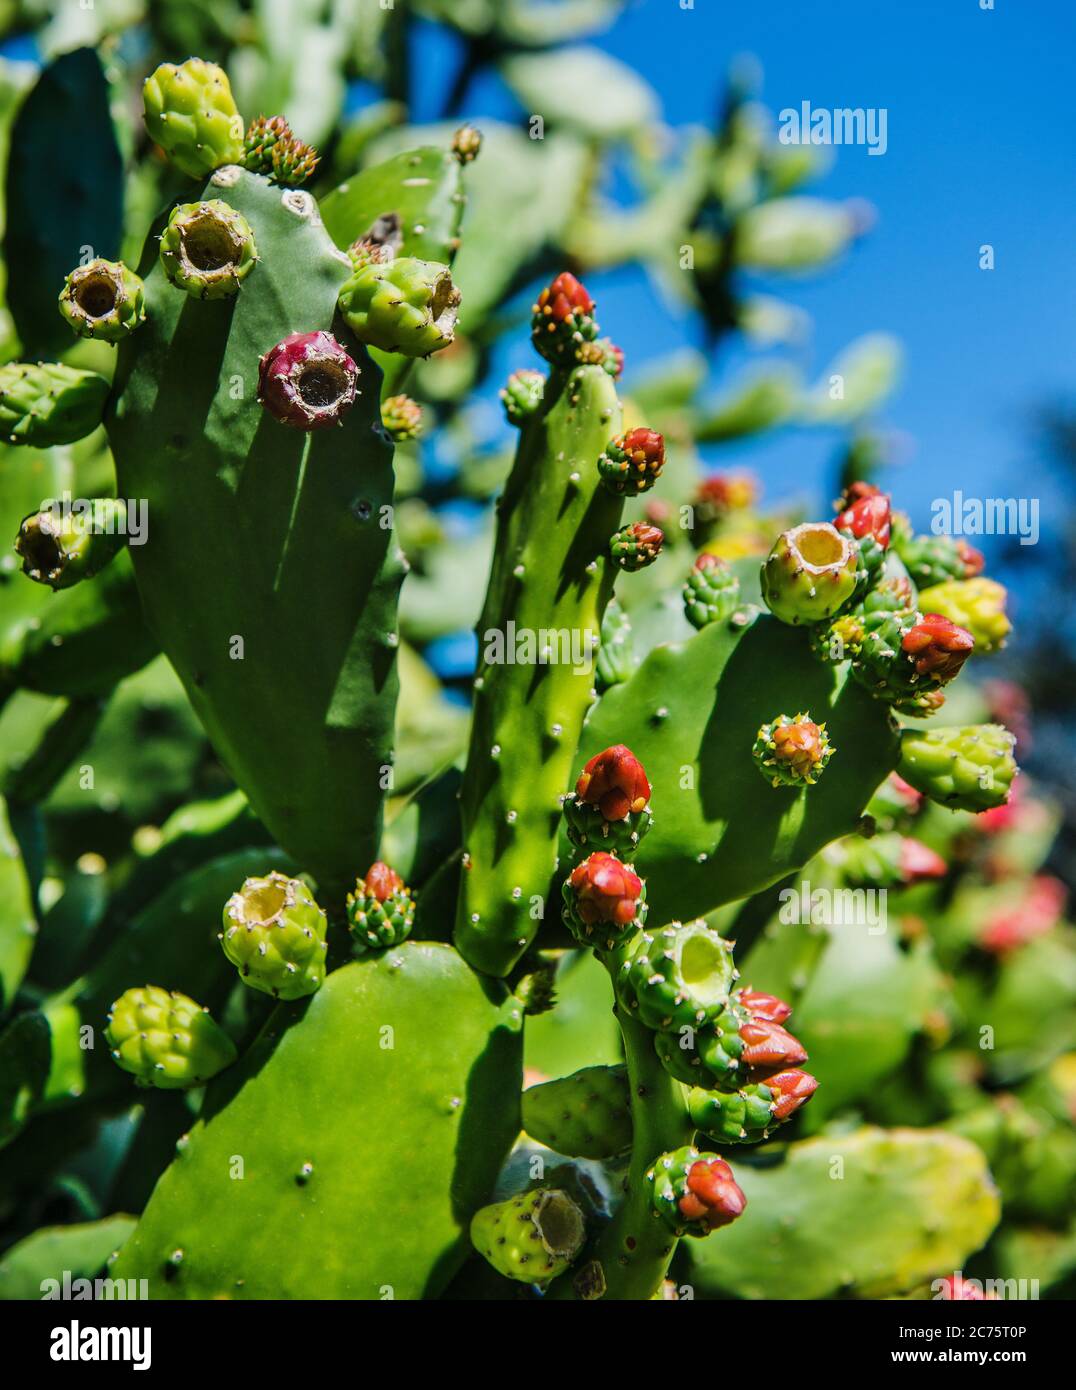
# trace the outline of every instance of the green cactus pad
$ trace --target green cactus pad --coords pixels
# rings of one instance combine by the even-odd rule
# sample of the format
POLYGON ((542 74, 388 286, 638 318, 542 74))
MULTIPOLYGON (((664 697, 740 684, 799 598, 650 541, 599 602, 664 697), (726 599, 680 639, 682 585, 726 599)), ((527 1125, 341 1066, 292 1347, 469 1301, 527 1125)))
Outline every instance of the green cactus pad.
POLYGON ((236 1060, 237 1052, 230 1038, 212 1019, 206 1009, 182 993, 148 985, 143 988, 130 988, 113 1003, 105 1035, 114 1061, 144 1084, 163 1089, 179 1089, 203 1084, 236 1060))
POLYGON ((991 653, 1003 647, 1012 625, 1005 612, 1007 596, 1004 586, 993 580, 981 576, 967 579, 955 579, 921 590, 919 601, 923 612, 941 614, 972 633, 975 640, 975 655, 991 653))
POLYGON ((519 1127, 518 1107, 504 1102, 520 1092, 521 1070, 518 1008, 501 986, 479 979, 449 946, 408 942, 395 950, 336 969, 304 1010, 277 1008, 247 1056, 209 1092, 207 1109, 160 1180, 133 1234, 112 1269, 114 1278, 146 1277, 151 1298, 330 1299, 436 1298, 464 1260, 470 1217, 486 1199, 519 1127))
POLYGON ((73 443, 87 435, 101 423, 110 386, 107 380, 96 373, 56 363, 16 363, 0 365, 0 436, 12 444, 40 448, 73 443))
POLYGON ((996 723, 929 730, 906 730, 903 734, 897 771, 905 781, 931 799, 950 808, 978 812, 1006 804, 1017 768, 1013 753, 1016 738, 1006 729, 996 723))
POLYGON ((447 266, 410 257, 401 257, 385 261, 371 261, 354 267, 351 275, 339 292, 339 306, 343 318, 359 340, 370 346, 411 357, 426 357, 452 343, 460 299, 447 266))
POLYGON ((933 1130, 867 1128, 843 1135, 834 1134, 789 1145, 776 1161, 757 1166, 738 1164, 737 1178, 748 1200, 745 1214, 717 1239, 690 1247, 687 1279, 699 1297, 763 1299, 884 1298, 904 1293, 933 1278, 963 1268, 989 1237, 999 1217, 999 1199, 981 1152, 972 1142, 933 1130))
MULTIPOLYGON (((580 763, 614 743, 626 743, 646 768, 657 813, 653 828, 637 852, 636 869, 648 882, 648 897, 658 921, 691 920, 719 905, 755 893, 800 867, 834 838, 854 831, 868 799, 896 762, 898 741, 885 707, 851 681, 847 666, 827 666, 814 660, 803 634, 763 615, 743 625, 711 624, 684 642, 656 646, 627 681, 608 690, 587 721, 577 756, 580 763), (777 796, 760 777, 750 752, 761 722, 780 709, 809 708, 815 720, 823 723, 840 756, 808 796, 777 796)), ((565 835, 564 855, 571 852, 565 835)))
POLYGON ((95 499, 78 510, 63 511, 43 510, 24 518, 15 541, 15 550, 22 561, 23 572, 31 579, 59 591, 93 577, 113 560, 127 540, 125 503, 117 499, 95 499))
POLYGON ((378 370, 334 318, 337 293, 349 270, 318 221, 313 200, 302 190, 283 191, 258 175, 227 169, 205 188, 205 199, 220 191, 254 230, 262 261, 237 298, 194 305, 171 286, 156 259, 158 223, 143 252, 147 321, 136 337, 120 345, 114 409, 108 422, 121 496, 147 499, 150 515, 169 518, 150 544, 131 549, 147 620, 167 651, 217 751, 278 843, 323 883, 345 893, 359 866, 374 859, 384 799, 384 768, 391 765, 396 690, 396 603, 404 567, 390 527, 382 526, 393 497, 391 448, 380 427, 378 370), (335 330, 361 372, 361 393, 339 427, 310 433, 267 426, 256 395, 259 357, 296 328, 335 330))
POLYGON ((595 1159, 610 1157, 631 1146, 632 1134, 627 1075, 622 1066, 594 1066, 584 1068, 569 1076, 527 1087, 522 1096, 522 1127, 530 1137, 563 1155, 595 1159))
POLYGON ((728 1003, 730 992, 738 975, 733 963, 732 946, 701 920, 684 924, 675 923, 653 933, 644 933, 630 957, 622 965, 616 982, 618 995, 646 1026, 653 1029, 675 1029, 685 1025, 696 1027, 716 1019, 728 1003))
POLYGON ((325 980, 326 938, 326 917, 303 882, 273 870, 265 878, 249 878, 225 905, 220 939, 225 955, 236 965, 245 984, 285 1001, 304 997, 318 990, 325 980))
POLYGON ((738 577, 728 564, 718 557, 704 553, 696 560, 683 587, 683 599, 686 616, 693 626, 700 630, 711 623, 722 622, 729 618, 739 603, 740 585, 738 577))
POLYGON ((197 299, 219 299, 233 297, 257 263, 258 257, 253 232, 245 217, 221 199, 212 198, 198 203, 180 204, 173 209, 160 240, 160 259, 166 275, 173 285, 197 299))
POLYGON ((97 259, 72 271, 67 277, 58 301, 60 314, 77 336, 117 342, 134 332, 144 320, 144 287, 141 279, 120 262, 97 259))
POLYGON ((524 1283, 544 1285, 568 1269, 578 1255, 584 1241, 585 1231, 582 1211, 566 1192, 559 1189, 540 1188, 482 1208, 473 1218, 470 1231, 472 1245, 501 1275, 524 1283))
POLYGON ((162 64, 146 80, 143 91, 146 128, 151 139, 162 148, 176 167, 193 178, 202 178, 224 165, 240 163, 244 154, 244 126, 234 101, 226 74, 218 65, 191 57, 181 65, 162 64))
POLYGON ((830 523, 805 523, 781 534, 762 567, 762 595, 771 612, 782 622, 793 625, 819 622, 834 616, 864 589, 866 573, 862 568, 857 544, 841 534, 830 523))

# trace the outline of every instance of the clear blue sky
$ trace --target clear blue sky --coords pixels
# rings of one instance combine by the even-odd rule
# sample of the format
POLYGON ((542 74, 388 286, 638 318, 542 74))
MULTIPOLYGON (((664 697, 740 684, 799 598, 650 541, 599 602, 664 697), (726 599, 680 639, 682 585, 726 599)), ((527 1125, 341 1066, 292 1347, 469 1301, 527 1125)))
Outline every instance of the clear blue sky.
MULTIPOLYGON (((843 345, 868 329, 894 332, 906 345, 906 375, 884 418, 915 440, 909 460, 886 478, 921 526, 929 520, 929 499, 956 489, 1041 495, 1046 519, 1050 482, 1029 446, 1025 414, 1030 405, 1051 394, 1072 393, 1076 377, 1076 278, 1073 267, 1076 196, 1076 155, 1071 128, 1076 9, 1074 0, 998 0, 992 12, 974 0, 695 0, 695 10, 680 10, 679 0, 639 0, 596 42, 648 76, 671 124, 709 121, 731 57, 753 52, 765 68, 763 98, 775 111, 808 100, 816 107, 885 107, 888 111, 888 152, 877 158, 861 146, 841 149, 819 191, 839 198, 864 196, 878 208, 878 225, 845 261, 815 281, 769 282, 816 319, 810 369, 818 372, 843 345), (987 242, 996 247, 996 270, 978 269, 978 247, 987 242)), ((603 319, 636 363, 681 344, 690 325, 676 322, 653 300, 654 314, 638 315, 639 297, 651 294, 641 277, 618 275, 599 285, 603 319), (646 323, 636 342, 624 330, 630 319, 646 323)), ((834 436, 795 432, 741 456, 762 472, 770 491, 828 488, 834 436)), ((474 88, 467 116, 502 115, 509 109, 493 80, 474 88)), ((735 361, 720 356, 713 369, 718 383, 735 361)))

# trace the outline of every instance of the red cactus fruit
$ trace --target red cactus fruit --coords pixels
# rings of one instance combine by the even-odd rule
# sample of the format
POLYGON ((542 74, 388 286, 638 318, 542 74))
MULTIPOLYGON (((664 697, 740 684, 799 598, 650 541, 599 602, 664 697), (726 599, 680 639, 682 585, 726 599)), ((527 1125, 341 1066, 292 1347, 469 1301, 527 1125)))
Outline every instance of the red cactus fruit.
POLYGON ((779 1024, 763 1019, 752 1018, 740 1027, 739 1034, 745 1045, 742 1055, 742 1064, 755 1069, 785 1068, 794 1067, 807 1060, 807 1052, 799 1041, 779 1024))
POLYGON ((790 1069, 776 1074, 767 1079, 765 1084, 777 1094, 774 1102, 773 1119, 778 1122, 786 1120, 807 1101, 818 1087, 819 1083, 815 1077, 798 1069, 790 1069))
POLYGON ((753 474, 743 471, 729 471, 714 474, 703 480, 697 491, 695 505, 707 515, 722 516, 729 512, 749 507, 755 502, 758 491, 758 482, 753 474))
POLYGON ((992 954, 1003 955, 1050 931, 1060 920, 1065 904, 1067 891, 1062 881, 1047 875, 1037 875, 1031 882, 1023 900, 1017 907, 996 912, 985 923, 978 939, 980 947, 992 954))
POLYGON ((642 765, 626 745, 614 745, 595 755, 587 762, 575 788, 577 797, 589 804, 597 806, 606 821, 622 821, 630 813, 642 811, 650 798, 651 788, 642 765))
POLYGON ((922 842, 911 837, 904 837, 901 842, 899 864, 903 882, 908 885, 932 879, 944 877, 948 870, 948 865, 942 857, 922 842))
POLYGON ((980 551, 971 546, 964 539, 959 539, 957 543, 957 552, 964 565, 964 578, 970 578, 980 575, 985 567, 985 557, 980 551))
POLYGON ((539 296, 534 312, 560 323, 567 322, 577 314, 589 315, 594 312, 595 304, 583 284, 570 272, 561 272, 539 296))
POLYGON ((729 1224, 742 1213, 746 1205, 746 1198, 734 1178, 730 1167, 723 1159, 715 1158, 708 1160, 701 1159, 692 1164, 686 1176, 687 1191, 678 1202, 680 1212, 686 1220, 703 1223, 710 1232, 729 1224))
POLYGON ((772 995, 757 991, 748 986, 740 989, 737 994, 738 1002, 749 1011, 753 1019, 781 1024, 792 1014, 792 1008, 786 1002, 772 995))
POLYGON ((319 330, 310 333, 289 335, 267 352, 260 360, 258 398, 265 409, 282 423, 307 431, 337 424, 355 401, 359 370, 353 359, 331 334, 319 330))
POLYGON ((777 724, 773 727, 772 738, 775 745, 773 756, 779 763, 789 767, 799 778, 805 778, 822 759, 825 752, 825 744, 823 732, 817 724, 809 720, 801 720, 784 726, 777 724))
POLYGON ((569 882, 576 896, 578 915, 588 926, 599 921, 625 927, 636 916, 636 906, 642 891, 642 882, 632 870, 613 855, 603 852, 595 852, 573 870, 569 882))
POLYGON ((846 496, 846 504, 833 523, 841 530, 850 530, 858 540, 870 535, 884 549, 889 546, 891 534, 891 509, 889 496, 868 484, 854 484, 846 496), (870 488, 870 492, 864 492, 848 501, 854 488, 870 488))
POLYGON ((941 682, 948 682, 958 674, 976 644, 973 635, 940 614, 928 613, 903 636, 902 649, 912 659, 916 671, 921 675, 930 675, 941 682))
POLYGON ((373 895, 382 904, 394 893, 404 887, 404 881, 392 868, 382 861, 376 861, 367 872, 364 879, 367 892, 373 895))

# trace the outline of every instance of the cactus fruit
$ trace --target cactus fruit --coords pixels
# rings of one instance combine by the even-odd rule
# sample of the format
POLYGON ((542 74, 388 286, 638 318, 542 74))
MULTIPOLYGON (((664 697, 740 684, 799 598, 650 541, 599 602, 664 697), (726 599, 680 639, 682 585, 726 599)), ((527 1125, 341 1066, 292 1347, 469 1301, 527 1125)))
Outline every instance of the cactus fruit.
POLYGON ((698 1027, 717 1018, 727 1005, 737 974, 733 964, 731 945, 700 920, 685 924, 674 923, 654 933, 644 933, 626 961, 621 965, 616 982, 619 996, 649 1029, 672 1030, 685 1025, 698 1027))
POLYGON ((237 1050, 228 1035, 215 1023, 206 1009, 182 993, 148 985, 143 988, 130 988, 111 1006, 105 1035, 113 1058, 122 1069, 133 1074, 141 1083, 163 1089, 181 1089, 203 1084, 236 1060, 237 1050))
POLYGON ((545 387, 545 376, 535 369, 521 369, 512 373, 499 393, 504 407, 506 417, 509 423, 519 426, 536 413, 541 404, 545 387))
POLYGON ((814 785, 825 770, 835 750, 828 737, 825 723, 815 724, 807 713, 800 713, 791 717, 783 713, 760 727, 752 751, 756 765, 773 787, 814 785))
POLYGON ((970 632, 974 640, 976 654, 990 653, 1003 647, 1012 625, 1005 611, 1007 592, 1003 585, 982 575, 968 579, 947 581, 924 590, 920 593, 920 603, 925 611, 941 615, 970 632))
POLYGON ((715 1155, 701 1153, 693 1147, 684 1147, 660 1156, 647 1174, 652 1206, 673 1234, 703 1237, 733 1222, 745 1210, 746 1200, 726 1161, 715 1155))
POLYGON ((568 1269, 579 1254, 586 1236, 582 1210, 563 1189, 539 1189, 484 1207, 473 1216, 470 1233, 472 1244, 498 1272, 508 1278, 531 1284, 544 1285, 568 1269))
POLYGON ((709 1139, 718 1144, 758 1142, 767 1138, 776 1127, 790 1118, 813 1094, 819 1083, 812 1075, 797 1069, 781 1070, 763 1082, 750 1083, 737 1090, 724 1092, 693 1089, 688 1098, 688 1106, 692 1121, 709 1139))
POLYGON ((160 240, 160 260, 169 281, 192 297, 211 300, 230 297, 238 293, 241 283, 256 266, 258 257, 253 233, 245 217, 219 198, 196 203, 180 204, 173 209, 160 240))
POLYGON ((259 363, 258 399, 268 413, 281 422, 306 432, 338 424, 354 403, 358 388, 359 367, 332 334, 319 330, 310 333, 289 335, 264 354, 259 363))
POLYGON ((650 788, 642 765, 625 745, 616 745, 594 755, 587 763, 576 784, 574 795, 565 798, 564 807, 569 839, 581 849, 599 848, 613 851, 624 861, 633 858, 640 841, 650 828, 652 813, 648 803, 650 788))
MULTIPOLYGON (((765 1080, 774 1072, 797 1067, 808 1059, 802 1043, 765 1012, 757 1013, 734 996, 717 1017, 697 1027, 684 1025, 655 1032, 654 1046, 663 1067, 678 1080, 703 1089, 726 1090, 747 1082, 765 1080)), ((782 1001, 773 1001, 783 1007, 782 1001)))
POLYGON ((658 527, 642 522, 626 524, 611 537, 609 549, 611 558, 617 567, 628 572, 634 572, 647 567, 657 559, 664 543, 664 533, 658 527))
POLYGON ((40 448, 73 443, 88 434, 101 423, 109 388, 107 380, 95 373, 56 363, 16 363, 0 365, 0 436, 11 444, 40 448))
POLYGON ((595 1066, 583 1068, 569 1076, 527 1087, 522 1096, 522 1121, 524 1130, 530 1137, 567 1156, 597 1159, 613 1156, 631 1145, 632 1133, 627 1076, 624 1067, 595 1066))
POLYGON ((191 58, 179 66, 168 63, 161 64, 147 79, 143 89, 146 130, 176 167, 193 178, 202 178, 222 166, 241 162, 244 156, 243 123, 234 101, 226 73, 217 65, 198 58, 191 58))
POLYGON ((293 139, 290 127, 282 116, 266 117, 262 115, 251 122, 245 135, 242 161, 243 167, 252 172, 265 175, 271 174, 273 170, 273 151, 277 144, 293 139))
POLYGON ((995 723, 928 730, 904 730, 897 771, 905 781, 928 798, 951 808, 977 812, 991 809, 1007 803, 1017 769, 1013 753, 1015 738, 1007 729, 995 723))
POLYGON ((579 347, 597 338, 598 326, 593 316, 595 305, 582 283, 568 272, 561 272, 541 293, 532 310, 532 340, 539 353, 551 363, 569 366, 578 359, 579 347))
POLYGON ((635 496, 644 493, 653 487, 662 472, 665 462, 665 448, 663 436, 655 430, 639 427, 613 439, 608 443, 598 460, 598 471, 604 485, 617 495, 635 496))
POLYGON ((77 336, 117 342, 135 331, 145 318, 143 281, 123 264, 98 258, 69 272, 58 300, 60 314, 77 336))
POLYGON ((301 998, 316 992, 325 980, 326 917, 303 882, 273 870, 264 878, 247 878, 241 889, 230 897, 224 908, 224 929, 218 936, 227 957, 236 965, 245 984, 286 1001, 301 998))
POLYGON ((644 881, 614 855, 599 851, 593 853, 573 870, 563 884, 564 921, 580 943, 610 950, 644 925, 647 909, 644 881))
POLYGON ((310 179, 316 171, 320 159, 315 149, 290 133, 288 137, 275 141, 271 150, 271 176, 277 184, 293 187, 300 187, 310 179))
POLYGON ((96 499, 77 510, 45 509, 29 516, 22 521, 14 549, 21 559, 23 572, 33 580, 59 590, 90 578, 108 565, 126 542, 126 507, 123 501, 115 499, 96 499))
POLYGON ((421 406, 409 396, 400 394, 386 398, 381 404, 381 413, 382 423, 393 442, 398 443, 416 439, 421 435, 423 418, 421 406))
POLYGON ((862 569, 857 545, 828 523, 804 523, 780 535, 762 567, 762 596, 774 616, 788 624, 816 623, 833 616, 852 601, 862 588, 865 573, 862 569))
POLYGON ((577 360, 581 362, 599 364, 615 380, 622 376, 625 358, 623 350, 606 337, 592 342, 584 342, 578 346, 576 354, 577 360))
POLYGON ((703 551, 696 559, 683 588, 683 597, 686 616, 693 626, 700 630, 710 623, 725 621, 738 606, 740 591, 739 579, 728 563, 715 555, 703 551))
POLYGON ((412 894, 400 876, 384 862, 376 861, 363 877, 357 880, 355 888, 346 898, 346 911, 357 954, 378 950, 399 944, 410 935, 414 923, 415 905, 412 894))
POLYGON ((360 341, 388 352, 397 352, 409 357, 426 357, 452 343, 461 299, 447 266, 406 256, 385 261, 372 261, 354 267, 351 275, 340 289, 338 302, 344 320, 360 341))
POLYGON ((452 151, 458 161, 465 165, 474 161, 480 153, 482 144, 482 135, 478 129, 470 125, 464 125, 455 132, 452 142, 452 151))
POLYGON ((871 582, 882 572, 891 538, 891 509, 889 496, 870 484, 858 482, 852 484, 838 505, 838 514, 834 523, 838 530, 855 540, 858 546, 862 563, 871 582))
POLYGON ((958 675, 975 646, 972 635, 939 614, 922 614, 906 609, 879 614, 880 622, 866 632, 859 644, 852 665, 853 676, 875 696, 903 712, 930 715, 945 701, 941 689, 958 675))
POLYGON ((926 589, 948 581, 974 578, 983 572, 985 561, 983 555, 961 538, 957 539, 944 535, 914 535, 904 516, 898 516, 893 519, 892 544, 919 589, 926 589))

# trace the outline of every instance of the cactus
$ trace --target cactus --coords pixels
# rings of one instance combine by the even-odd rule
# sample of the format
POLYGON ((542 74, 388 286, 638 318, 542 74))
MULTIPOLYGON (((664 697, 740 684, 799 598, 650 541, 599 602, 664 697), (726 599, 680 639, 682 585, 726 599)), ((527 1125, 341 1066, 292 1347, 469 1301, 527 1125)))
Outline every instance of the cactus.
MULTIPOLYGON (((223 44, 241 103, 290 90, 293 109, 244 122, 221 69, 199 59, 157 68, 144 87, 147 142, 125 139, 133 201, 127 235, 73 270, 75 247, 41 301, 75 333, 70 361, 0 367, 0 419, 8 439, 0 495, 14 549, 0 572, 3 902, 0 906, 0 1204, 18 1225, 42 1208, 23 1199, 24 1174, 138 1217, 110 1273, 148 1281, 152 1297, 656 1299, 686 1268, 710 1294, 906 1292, 986 1239, 996 1207, 977 1148, 943 1130, 850 1134, 849 1115, 955 1128, 958 1105, 1023 1221, 1064 1217, 1067 960, 1057 887, 1033 866, 984 913, 961 885, 981 836, 996 835, 989 871, 1002 880, 1014 830, 941 815, 1002 806, 1015 776, 1011 735, 995 724, 925 732, 897 718, 934 712, 969 657, 1003 641, 1000 595, 966 546, 916 535, 871 482, 849 481, 832 521, 766 514, 750 474, 703 475, 693 444, 740 438, 793 419, 847 423, 878 399, 879 344, 849 357, 850 398, 832 410, 784 369, 714 410, 694 403, 707 368, 701 356, 620 389, 626 361, 581 276, 617 261, 639 228, 593 209, 602 142, 552 131, 543 150, 507 128, 399 129, 399 108, 363 110, 334 128, 325 91, 263 71, 280 36, 269 11, 223 44), (529 334, 542 366, 513 370, 500 395, 510 429, 463 404, 499 355, 529 273, 569 263, 535 294, 529 334), (825 1123, 881 1233, 832 1267, 856 1221, 806 1135, 825 1123), (892 893, 887 931, 816 919, 807 879, 836 894, 892 893), (1051 1067, 1045 1089, 1017 1101, 1050 1117, 1041 1144, 992 1097, 1025 1079, 1028 1055, 1051 1067), (1000 1049, 969 1082, 945 1046, 996 1014, 1000 1049), (942 1206, 940 1159, 953 1164, 960 1212, 942 1206), (126 1155, 106 1185, 90 1174, 107 1147, 126 1155), (53 504, 82 492, 92 525, 53 504), (145 502, 153 531, 126 534, 145 502), (189 1096, 132 1096, 132 1082, 189 1096)), ((679 193, 677 223, 646 217, 646 259, 686 237, 699 257, 686 282, 714 335, 766 317, 735 285, 737 267, 817 264, 856 232, 853 213, 789 195, 794 176, 740 92, 679 193)), ((509 44, 508 81, 558 60, 502 16, 480 46, 509 44)), ((846 481, 876 460, 860 425, 841 466, 846 481)), ((390 17, 392 70, 408 65, 398 19, 390 17)), ((602 101, 572 120, 620 120, 602 101)))

